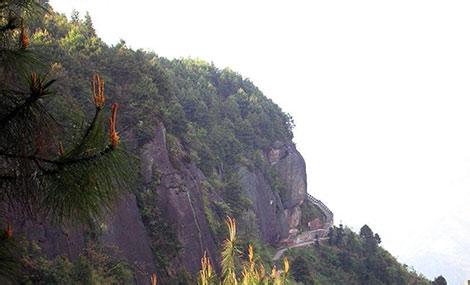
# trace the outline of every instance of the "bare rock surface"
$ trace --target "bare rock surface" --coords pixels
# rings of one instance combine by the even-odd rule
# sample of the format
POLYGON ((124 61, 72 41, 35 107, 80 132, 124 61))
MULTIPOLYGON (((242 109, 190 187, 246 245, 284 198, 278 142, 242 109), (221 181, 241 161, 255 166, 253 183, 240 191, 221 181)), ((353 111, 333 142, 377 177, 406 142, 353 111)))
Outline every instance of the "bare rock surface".
MULTIPOLYGON (((213 237, 207 219, 204 206, 204 194, 211 201, 222 200, 217 194, 207 190, 207 180, 202 171, 193 164, 182 157, 170 157, 167 145, 165 126, 161 122, 157 127, 154 136, 138 150, 141 163, 141 180, 146 185, 154 185, 149 191, 154 191, 158 198, 154 205, 160 209, 164 219, 172 226, 182 247, 179 257, 171 262, 179 268, 194 274, 199 270, 200 259, 206 250, 217 269, 219 261, 219 250, 213 237)), ((253 206, 253 212, 261 239, 265 242, 274 245, 287 238, 290 232, 297 232, 301 218, 301 205, 306 198, 307 188, 305 166, 305 162, 293 143, 276 142, 266 153, 271 169, 276 171, 285 188, 281 194, 272 189, 268 179, 261 170, 240 166, 239 170, 240 184, 253 206)), ((136 284, 147 284, 149 275, 161 266, 155 263, 153 250, 151 244, 151 238, 140 214, 135 195, 131 192, 124 195, 114 210, 104 221, 102 234, 99 238, 105 245, 117 249, 113 254, 125 259, 136 268, 136 284)), ((49 225, 37 224, 27 221, 15 221, 15 228, 40 244, 49 257, 65 255, 74 261, 85 247, 85 232, 83 228, 68 231, 55 228, 49 225)))

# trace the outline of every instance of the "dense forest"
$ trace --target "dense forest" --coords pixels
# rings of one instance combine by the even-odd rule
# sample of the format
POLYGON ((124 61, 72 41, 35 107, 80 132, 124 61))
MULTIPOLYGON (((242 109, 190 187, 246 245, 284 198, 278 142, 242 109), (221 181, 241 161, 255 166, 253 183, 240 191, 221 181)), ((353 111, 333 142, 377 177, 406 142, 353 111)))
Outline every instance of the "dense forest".
POLYGON ((246 190, 251 178, 267 189, 275 221, 286 221, 295 216, 290 211, 297 206, 301 214, 296 226, 305 228, 308 221, 321 217, 319 210, 301 201, 293 203, 291 185, 269 157, 275 145, 297 155, 292 142, 294 123, 292 117, 264 95, 250 80, 227 68, 223 69, 198 59, 167 59, 148 51, 130 49, 123 41, 111 46, 103 42, 95 32, 91 16, 74 13, 70 19, 53 11, 46 1, 11 1, 0 2, 2 100, 0 108, 2 136, 0 140, 1 220, 6 229, 1 238, 0 251, 0 280, 8 284, 157 284, 157 275, 159 284, 228 284, 396 284, 431 284, 428 280, 401 264, 380 246, 380 237, 366 226, 357 234, 342 226, 332 229, 327 240, 308 247, 287 251, 287 259, 276 265, 282 270, 270 269, 277 264, 271 260, 278 243, 289 229, 281 223, 276 230, 261 228, 263 210, 256 192, 246 190), (138 220, 143 226, 156 268, 152 270, 140 265, 121 253, 132 250, 112 246, 106 241, 113 223, 108 220, 116 211, 123 195, 137 204, 138 220), (72 240, 76 233, 82 245, 75 253, 56 252, 32 230, 38 223, 49 231, 72 240), (146 179, 146 150, 153 148, 168 154, 171 173, 159 167, 148 170, 150 179, 146 179), (198 235, 182 236, 185 230, 171 218, 178 216, 195 218, 186 223, 196 227, 198 235), (190 213, 179 213, 167 199, 185 199, 190 213), (181 257, 191 255, 200 261, 206 246, 217 248, 202 259, 202 267, 181 257), (202 248, 190 254, 185 246, 193 242, 202 248), (161 189, 174 190, 176 196, 170 196, 161 189), (170 173, 177 182, 165 182, 170 173), (162 143, 155 138, 162 132, 162 143), (203 232, 208 227, 208 238, 203 232))

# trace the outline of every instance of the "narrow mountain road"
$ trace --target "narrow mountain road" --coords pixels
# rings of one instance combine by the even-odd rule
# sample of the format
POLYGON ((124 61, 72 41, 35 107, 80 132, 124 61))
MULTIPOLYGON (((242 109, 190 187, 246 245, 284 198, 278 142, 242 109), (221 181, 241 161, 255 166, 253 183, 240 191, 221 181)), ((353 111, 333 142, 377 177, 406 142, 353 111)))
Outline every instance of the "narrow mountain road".
MULTIPOLYGON (((285 247, 282 248, 277 251, 273 258, 273 261, 276 261, 280 259, 284 253, 286 251, 289 249, 294 248, 307 246, 315 243, 317 241, 313 240, 308 240, 310 241, 299 242, 301 243, 295 243, 292 245, 285 247)), ((327 237, 323 237, 318 239, 319 241, 326 240, 329 238, 327 237)))
POLYGON ((279 260, 287 249, 307 246, 316 242, 317 238, 320 241, 328 239, 327 235, 329 230, 333 225, 334 218, 333 214, 330 209, 319 200, 307 193, 307 197, 306 201, 311 203, 322 211, 325 216, 325 222, 322 228, 314 230, 299 233, 293 240, 292 243, 284 247, 279 248, 273 258, 273 262, 279 260))

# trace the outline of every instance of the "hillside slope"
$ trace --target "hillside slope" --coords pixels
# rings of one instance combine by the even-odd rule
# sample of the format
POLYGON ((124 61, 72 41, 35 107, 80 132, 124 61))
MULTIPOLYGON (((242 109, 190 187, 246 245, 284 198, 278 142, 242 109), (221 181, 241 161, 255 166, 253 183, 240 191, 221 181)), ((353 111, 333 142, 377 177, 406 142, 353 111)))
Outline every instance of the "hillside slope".
MULTIPOLYGON (((139 180, 119 202, 112 213, 101 220, 89 220, 89 224, 60 229, 50 225, 45 221, 37 222, 21 220, 19 215, 13 225, 35 250, 30 265, 36 279, 46 278, 60 284, 62 280, 77 278, 71 264, 79 263, 78 268, 94 257, 90 252, 98 252, 107 258, 119 260, 121 281, 147 284, 151 273, 156 272, 165 283, 192 284, 194 275, 198 272, 200 259, 206 250, 217 268, 220 245, 226 235, 224 220, 226 216, 234 216, 238 222, 240 246, 244 247, 249 243, 253 244, 263 260, 269 265, 275 248, 282 241, 313 224, 321 226, 325 220, 320 210, 305 203, 307 192, 305 162, 292 141, 293 120, 268 98, 251 82, 230 69, 220 69, 209 63, 191 59, 169 60, 152 53, 128 48, 123 41, 111 47, 102 42, 96 34, 90 18, 69 20, 52 11, 31 20, 31 49, 47 63, 43 70, 51 69, 50 76, 58 79, 56 86, 57 95, 48 103, 48 107, 67 128, 71 138, 84 129, 82 122, 88 112, 87 107, 90 100, 89 77, 97 72, 105 79, 107 100, 120 103, 118 122, 123 143, 139 162, 139 180)), ((320 258, 308 265, 311 271, 322 267, 338 267, 335 261, 320 258)), ((381 270, 393 270, 401 267, 391 258, 388 263, 380 265, 381 270)), ((408 280, 416 274, 401 269, 397 274, 408 280)), ((322 278, 318 279, 323 284, 335 284, 335 279, 322 278)))

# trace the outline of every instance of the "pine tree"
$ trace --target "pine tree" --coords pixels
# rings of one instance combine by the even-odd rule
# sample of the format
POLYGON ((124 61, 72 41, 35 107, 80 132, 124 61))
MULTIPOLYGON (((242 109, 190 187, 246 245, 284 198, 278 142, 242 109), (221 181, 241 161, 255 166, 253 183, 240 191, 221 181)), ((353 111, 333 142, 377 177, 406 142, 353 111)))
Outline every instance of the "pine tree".
POLYGON ((334 243, 334 238, 335 234, 334 236, 335 233, 333 227, 330 227, 327 235, 328 239, 328 243, 331 247, 334 243))
POLYGON ((44 104, 50 97, 56 95, 52 88, 56 80, 48 79, 47 72, 40 72, 45 68, 28 48, 29 42, 27 25, 28 17, 37 13, 47 11, 35 0, 5 0, 0 2, 0 133, 0 204, 2 209, 0 217, 7 230, 0 239, 0 281, 13 279, 16 271, 13 245, 14 231, 11 220, 15 217, 46 219, 59 225, 73 221, 86 222, 99 217, 112 206, 122 191, 129 188, 134 172, 130 157, 119 145, 120 139, 116 129, 118 105, 112 104, 107 137, 105 127, 105 99, 104 82, 99 75, 94 75, 91 82, 92 98, 95 105, 95 114, 79 139, 72 139, 65 137, 63 123, 55 120, 44 104))
POLYGON ((367 252, 371 253, 375 251, 377 248, 379 240, 380 242, 380 238, 377 234, 375 237, 374 234, 370 227, 366 225, 364 225, 360 230, 360 236, 363 240, 364 241, 367 252))
POLYGON ((340 246, 342 245, 343 241, 344 233, 344 229, 342 224, 340 224, 338 230, 337 228, 336 234, 335 245, 339 247, 340 246))
POLYGON ((446 280, 441 274, 440 276, 436 277, 432 283, 432 285, 447 285, 447 281, 446 280))

